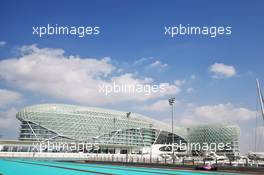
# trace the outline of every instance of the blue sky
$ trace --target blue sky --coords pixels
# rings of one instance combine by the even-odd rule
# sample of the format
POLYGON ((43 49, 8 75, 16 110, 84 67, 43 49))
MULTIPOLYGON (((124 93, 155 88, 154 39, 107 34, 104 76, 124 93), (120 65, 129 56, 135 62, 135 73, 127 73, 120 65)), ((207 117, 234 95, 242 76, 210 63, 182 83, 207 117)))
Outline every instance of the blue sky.
MULTIPOLYGON (((234 122, 241 126, 243 135, 250 129, 254 129, 255 119, 253 115, 256 105, 256 95, 255 78, 258 77, 264 85, 263 55, 264 35, 263 36, 264 20, 263 1, 223 1, 219 2, 205 1, 146 1, 70 1, 14 1, 1 1, 0 10, 0 41, 6 42, 0 48, 0 58, 3 70, 0 70, 0 88, 18 93, 14 101, 1 106, 1 117, 5 120, 8 111, 14 112, 25 106, 38 103, 54 102, 100 106, 123 110, 129 110, 141 113, 165 121, 169 122, 169 112, 165 110, 157 111, 152 111, 150 106, 156 103, 160 107, 164 107, 161 102, 165 100, 170 96, 176 96, 178 103, 175 108, 179 123, 187 116, 192 120, 209 117, 204 114, 196 114, 203 109, 228 114, 240 114, 246 110, 245 119, 240 121, 239 116, 234 122), (3 67, 12 63, 2 62, 13 58, 17 61, 24 57, 19 49, 23 46, 30 46, 36 43, 35 54, 39 54, 39 49, 49 48, 65 50, 63 56, 67 59, 70 55, 77 56, 81 59, 93 58, 100 62, 105 57, 110 57, 107 67, 112 66, 118 69, 123 69, 123 73, 113 72, 106 78, 110 79, 115 75, 121 76, 127 74, 133 74, 133 78, 141 80, 151 77, 156 84, 166 82, 181 90, 165 96, 143 100, 125 99, 121 102, 111 102, 100 105, 77 99, 76 94, 68 98, 64 98, 53 91, 37 90, 32 87, 24 87, 16 81, 6 78, 9 72, 14 77, 19 75, 3 69, 3 67), (45 26, 49 24, 89 26, 100 26, 101 33, 97 36, 81 38, 70 36, 51 36, 40 38, 32 34, 32 26, 45 26), (164 26, 174 26, 180 24, 198 26, 232 26, 232 34, 228 36, 222 36, 214 38, 202 36, 183 36, 172 38, 164 35, 164 26), (209 70, 216 63, 233 68, 236 72, 229 77, 219 78, 213 78, 215 72, 209 70), (143 106, 150 110, 139 109, 138 106, 143 106), (157 60, 159 66, 151 67, 157 60), (138 64, 134 64, 139 60, 145 60, 138 64)), ((16 133, 2 126, 1 131, 5 137, 16 137, 16 133)), ((39 83, 33 76, 28 77, 20 75, 24 83, 39 83)), ((210 115, 208 120, 214 121, 214 117, 210 115)), ((223 121, 229 121, 228 117, 223 117, 223 121)), ((65 75, 55 74, 59 77, 65 75)))

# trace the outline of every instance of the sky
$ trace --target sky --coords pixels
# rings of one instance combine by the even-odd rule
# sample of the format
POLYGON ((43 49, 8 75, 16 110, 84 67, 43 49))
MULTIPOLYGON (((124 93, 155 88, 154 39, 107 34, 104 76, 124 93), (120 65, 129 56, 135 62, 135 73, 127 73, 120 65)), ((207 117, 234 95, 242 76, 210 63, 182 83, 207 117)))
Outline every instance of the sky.
POLYGON ((171 97, 176 97, 175 112, 175 126, 184 126, 209 123, 233 123, 239 125, 241 129, 241 152, 254 149, 254 134, 257 134, 257 149, 263 151, 264 129, 263 121, 258 114, 255 78, 259 78, 260 82, 264 87, 264 58, 264 37, 263 33, 264 23, 264 2, 255 0, 213 2, 208 0, 194 1, 152 1, 148 0, 140 1, 87 1, 83 0, 71 1, 27 1, 1 0, 0 5, 0 133, 3 138, 13 139, 18 137, 19 123, 15 117, 16 112, 27 106, 42 103, 61 103, 101 107, 119 110, 136 112, 161 121, 170 123, 170 110, 167 99, 171 97), (100 35, 81 37, 66 35, 48 35, 41 37, 33 34, 32 28, 36 26, 47 26, 48 24, 66 26, 100 26, 100 35), (164 26, 178 26, 179 24, 194 26, 232 26, 232 34, 214 37, 197 35, 180 35, 173 37, 165 34, 164 26), (133 85, 166 85, 166 92, 147 95, 139 93, 134 94, 120 93, 106 95, 98 90, 100 85, 110 85, 115 82, 133 85))

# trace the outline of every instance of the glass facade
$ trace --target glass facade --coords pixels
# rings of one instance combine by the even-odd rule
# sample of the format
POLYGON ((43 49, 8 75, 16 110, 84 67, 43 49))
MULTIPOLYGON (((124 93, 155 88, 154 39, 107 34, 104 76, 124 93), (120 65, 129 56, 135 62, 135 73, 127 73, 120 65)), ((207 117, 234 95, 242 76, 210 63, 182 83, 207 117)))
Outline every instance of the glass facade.
POLYGON ((153 144, 171 144, 173 139, 175 143, 209 143, 231 143, 231 150, 217 150, 217 153, 233 156, 237 156, 239 153, 239 141, 240 129, 235 125, 228 124, 206 125, 202 125, 190 128, 186 128, 174 127, 174 134, 171 133, 171 126, 164 123, 139 114, 126 112, 97 108, 77 106, 73 105, 55 104, 42 104, 27 107, 17 113, 17 118, 21 121, 21 125, 19 139, 26 141, 49 141, 98 143, 104 147, 141 147, 150 146, 153 144))
MULTIPOLYGON (((17 113, 17 117, 21 122, 21 126, 19 140, 30 140, 35 141, 39 140, 62 141, 71 141, 82 142, 99 143, 103 145, 144 146, 151 146, 153 143, 170 142, 170 134, 164 135, 164 132, 169 133, 170 126, 166 124, 149 118, 139 114, 133 113, 129 115, 126 112, 110 110, 99 108, 95 108, 58 104, 45 104, 41 105, 37 105, 24 108, 23 110, 17 113)), ((176 139, 184 141, 184 129, 177 129, 175 135, 176 139)))
POLYGON ((204 142, 205 143, 211 144, 213 149, 217 151, 215 152, 220 155, 225 155, 229 157, 239 156, 239 151, 240 153, 239 147, 239 143, 240 129, 237 125, 229 124, 212 124, 210 125, 202 125, 194 127, 188 129, 188 137, 186 138, 189 143, 199 143, 201 146, 204 142), (213 144, 214 144, 218 145, 222 143, 227 144, 227 143, 230 145, 231 149, 230 148, 226 148, 222 150, 220 150, 216 147, 215 149, 213 144))

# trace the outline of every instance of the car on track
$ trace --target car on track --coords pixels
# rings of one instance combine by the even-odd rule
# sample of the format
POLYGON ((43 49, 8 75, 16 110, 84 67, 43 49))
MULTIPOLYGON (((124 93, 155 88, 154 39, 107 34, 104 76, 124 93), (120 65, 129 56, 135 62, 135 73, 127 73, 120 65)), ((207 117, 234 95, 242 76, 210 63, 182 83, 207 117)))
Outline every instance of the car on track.
POLYGON ((217 166, 216 166, 212 164, 205 164, 207 165, 196 166, 195 169, 198 170, 212 171, 217 171, 217 166))

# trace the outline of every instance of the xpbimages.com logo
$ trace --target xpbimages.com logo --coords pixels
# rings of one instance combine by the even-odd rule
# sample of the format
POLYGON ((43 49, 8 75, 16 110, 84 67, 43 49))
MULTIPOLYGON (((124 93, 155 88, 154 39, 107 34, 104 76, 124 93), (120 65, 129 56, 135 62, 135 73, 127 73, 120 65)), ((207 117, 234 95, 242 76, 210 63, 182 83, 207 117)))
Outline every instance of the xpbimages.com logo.
POLYGON ((230 26, 195 26, 188 24, 187 25, 179 24, 180 25, 170 26, 166 26, 164 27, 165 31, 164 34, 169 36, 172 38, 178 36, 198 35, 203 36, 208 36, 212 38, 214 38, 222 35, 223 36, 227 36, 232 34, 232 27, 230 26))
POLYGON ((33 26, 32 29, 32 34, 37 36, 39 37, 57 35, 69 35, 76 36, 80 38, 87 37, 85 36, 99 35, 100 33, 100 27, 98 26, 61 26, 57 24, 53 25, 47 24, 47 26, 33 26))
POLYGON ((33 142, 33 150, 34 152, 41 151, 47 152, 50 151, 55 152, 53 151, 58 152, 62 151, 63 152, 67 151, 71 152, 75 151, 80 152, 80 151, 82 152, 94 150, 96 151, 100 149, 99 144, 97 143, 77 142, 52 142, 48 140, 43 140, 45 141, 33 142))
POLYGON ((179 143, 174 143, 173 145, 174 149, 183 151, 186 150, 194 150, 206 152, 209 151, 217 152, 215 151, 231 151, 232 149, 232 143, 226 143, 220 142, 221 143, 210 142, 212 143, 205 142, 201 142, 203 143, 197 142, 188 143, 182 142, 181 139, 179 143))
POLYGON ((99 92, 105 94, 105 95, 109 95, 115 93, 129 94, 131 95, 136 94, 149 95, 157 93, 165 93, 167 84, 152 85, 148 84, 121 84, 113 82, 112 84, 103 84, 99 85, 99 92))

